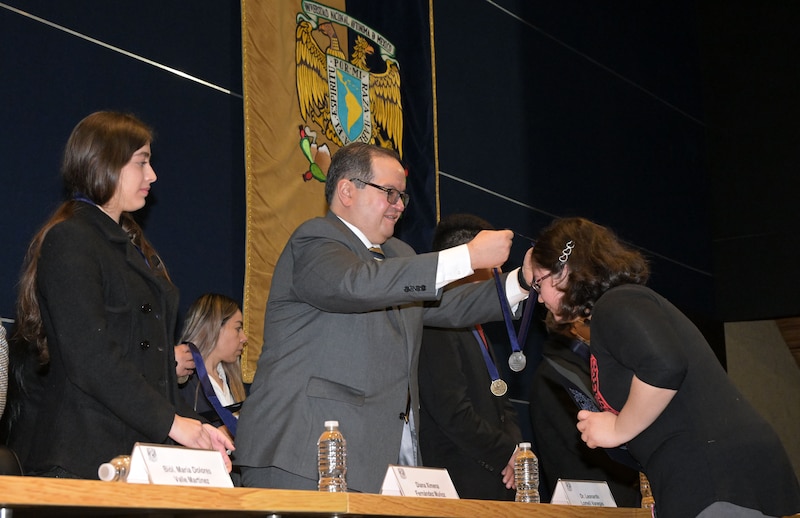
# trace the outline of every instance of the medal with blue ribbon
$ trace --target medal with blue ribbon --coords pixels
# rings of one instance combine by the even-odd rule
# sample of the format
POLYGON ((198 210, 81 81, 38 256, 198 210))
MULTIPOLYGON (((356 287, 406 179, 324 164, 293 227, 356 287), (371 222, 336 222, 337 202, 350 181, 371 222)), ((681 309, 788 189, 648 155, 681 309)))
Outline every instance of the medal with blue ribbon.
POLYGON ((526 304, 523 314, 519 336, 515 332, 514 327, 512 322, 511 311, 505 291, 501 281, 499 269, 495 268, 493 272, 495 283, 498 293, 505 323, 511 345, 512 351, 508 361, 509 367, 513 372, 520 372, 525 368, 527 361, 520 344, 524 344, 527 337, 528 330, 534 304, 530 303, 526 304))

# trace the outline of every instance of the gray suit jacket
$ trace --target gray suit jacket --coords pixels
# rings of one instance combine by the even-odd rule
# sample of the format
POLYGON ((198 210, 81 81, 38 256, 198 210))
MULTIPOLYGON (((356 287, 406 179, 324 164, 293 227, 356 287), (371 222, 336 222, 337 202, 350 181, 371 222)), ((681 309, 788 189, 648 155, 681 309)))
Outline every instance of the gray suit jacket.
POLYGON ((435 281, 438 253, 416 255, 411 247, 393 237, 381 246, 387 258, 377 263, 355 234, 331 212, 325 217, 308 220, 294 232, 276 265, 266 310, 264 344, 251 392, 242 409, 238 426, 236 464, 252 467, 275 467, 312 479, 318 478, 316 442, 326 420, 338 420, 347 443, 348 489, 378 493, 388 464, 397 464, 404 421, 399 415, 405 411, 410 390, 412 410, 417 417, 419 406, 417 371, 423 325, 458 328, 503 318, 493 281, 436 292, 435 281))

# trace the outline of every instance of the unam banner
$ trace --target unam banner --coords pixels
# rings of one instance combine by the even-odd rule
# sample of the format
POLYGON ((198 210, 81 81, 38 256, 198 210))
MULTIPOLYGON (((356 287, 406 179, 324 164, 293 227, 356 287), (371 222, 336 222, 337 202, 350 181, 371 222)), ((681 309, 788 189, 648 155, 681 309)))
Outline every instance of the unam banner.
POLYGON ((243 308, 248 342, 241 358, 244 380, 251 383, 263 343, 263 323, 274 267, 283 248, 295 228, 305 220, 325 214, 324 183, 331 155, 342 146, 358 140, 398 150, 409 173, 407 189, 412 199, 395 233, 420 252, 427 251, 438 214, 438 192, 432 47, 432 5, 426 0, 356 0, 340 1, 280 0, 242 0, 242 35, 246 169, 246 258, 243 308))

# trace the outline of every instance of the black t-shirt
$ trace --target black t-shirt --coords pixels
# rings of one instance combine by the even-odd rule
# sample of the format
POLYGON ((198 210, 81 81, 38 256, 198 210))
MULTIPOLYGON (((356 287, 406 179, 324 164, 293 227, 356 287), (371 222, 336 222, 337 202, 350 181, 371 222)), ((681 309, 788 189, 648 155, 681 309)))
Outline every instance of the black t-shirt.
POLYGON ((726 501, 774 515, 792 514, 800 510, 800 488, 782 444, 772 429, 746 401, 734 386, 701 333, 676 307, 648 288, 637 285, 624 285, 610 290, 600 297, 593 309, 591 353, 593 389, 600 408, 618 413, 626 402, 633 376, 652 386, 676 390, 675 396, 659 417, 646 429, 628 443, 629 452, 640 462, 652 485, 660 518, 694 516, 715 501, 726 501))

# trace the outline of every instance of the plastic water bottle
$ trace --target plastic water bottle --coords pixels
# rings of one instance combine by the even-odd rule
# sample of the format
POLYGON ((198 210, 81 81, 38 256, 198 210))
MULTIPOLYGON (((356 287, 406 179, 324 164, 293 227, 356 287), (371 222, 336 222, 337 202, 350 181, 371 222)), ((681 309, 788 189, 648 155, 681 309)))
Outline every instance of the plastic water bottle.
POLYGON ((652 510, 650 514, 654 516, 655 503, 650 484, 648 479, 644 473, 640 471, 639 476, 640 481, 641 503, 641 507, 652 510))
POLYGON ((318 441, 318 468, 319 476, 318 487, 319 491, 332 492, 347 492, 346 475, 346 442, 338 427, 338 421, 324 421, 325 430, 321 435, 318 441))
POLYGON ((515 461, 515 470, 516 493, 515 502, 540 503, 540 496, 538 490, 539 481, 538 460, 532 450, 530 442, 524 442, 519 444, 519 449, 515 461))
POLYGON ((125 482, 127 478, 130 469, 131 457, 128 455, 120 455, 110 460, 109 462, 101 464, 98 469, 98 476, 100 480, 104 481, 115 482, 113 481, 125 482))

